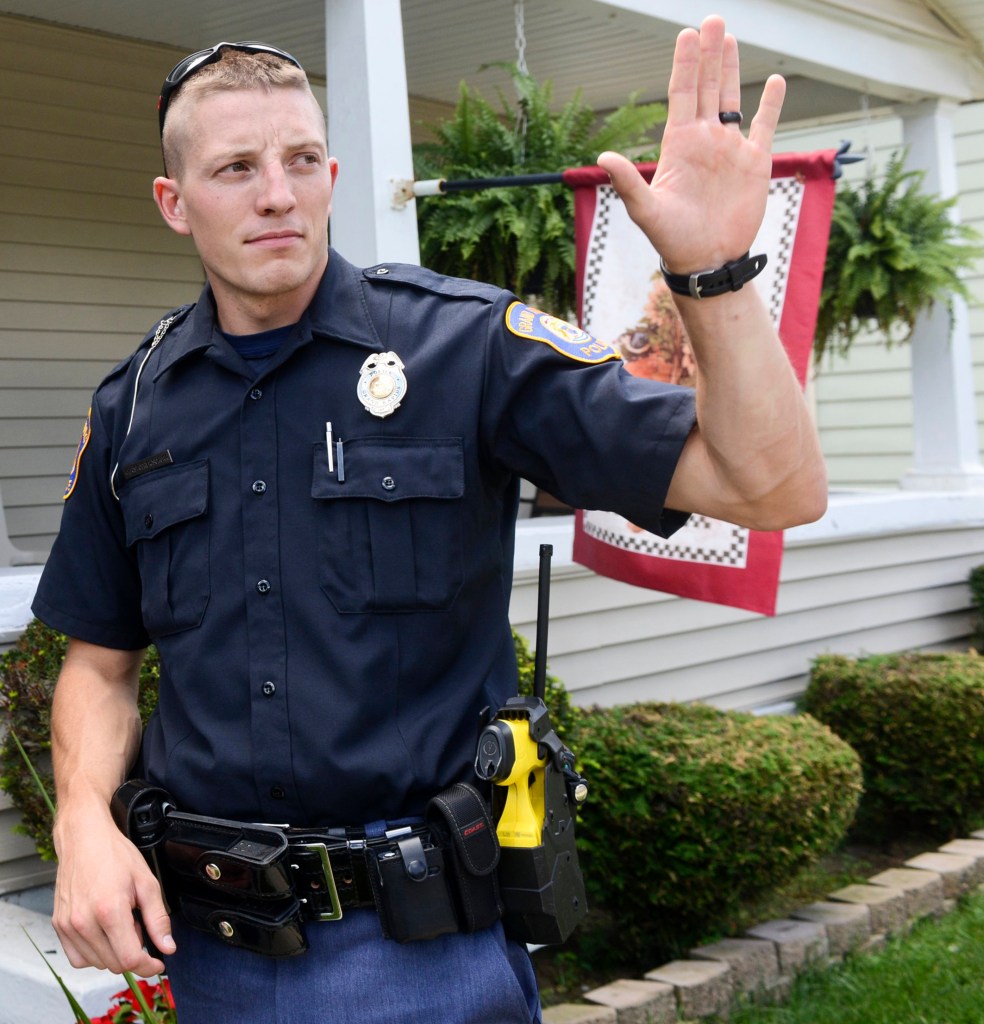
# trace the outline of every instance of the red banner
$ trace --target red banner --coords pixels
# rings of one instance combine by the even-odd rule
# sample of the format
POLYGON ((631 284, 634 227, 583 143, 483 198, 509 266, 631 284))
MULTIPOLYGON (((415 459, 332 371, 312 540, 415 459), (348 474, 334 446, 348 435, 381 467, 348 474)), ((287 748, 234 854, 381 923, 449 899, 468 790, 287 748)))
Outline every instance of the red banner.
MULTIPOLYGON (((694 365, 686 333, 659 272, 659 256, 629 218, 603 169, 592 167, 565 171, 564 180, 575 189, 577 272, 580 325, 591 334, 619 348, 627 371, 639 376, 692 386, 694 365)), ((783 547, 782 532, 758 532, 696 515, 667 541, 642 530, 613 513, 584 510, 576 514, 573 559, 600 574, 650 589, 774 615, 783 547)), ((752 250, 768 254, 767 268, 752 284, 761 291, 801 385, 806 383, 833 207, 835 150, 815 153, 777 155, 773 162, 773 176, 765 216, 752 250)), ((639 164, 642 174, 650 179, 656 164, 639 164)))

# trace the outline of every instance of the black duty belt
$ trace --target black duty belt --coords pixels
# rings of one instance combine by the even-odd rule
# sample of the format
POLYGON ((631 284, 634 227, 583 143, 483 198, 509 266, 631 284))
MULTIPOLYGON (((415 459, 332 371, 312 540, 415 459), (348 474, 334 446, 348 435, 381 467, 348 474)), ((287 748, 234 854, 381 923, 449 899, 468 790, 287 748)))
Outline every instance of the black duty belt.
POLYGON ((305 923, 339 921, 348 908, 375 907, 385 936, 403 942, 489 927, 502 914, 495 869, 499 859, 498 842, 486 803, 474 787, 457 783, 430 801, 425 822, 391 829, 379 836, 367 836, 361 828, 303 829, 238 822, 176 811, 165 792, 135 779, 123 785, 113 800, 113 813, 119 827, 140 847, 160 879, 166 899, 194 927, 217 935, 229 944, 274 956, 291 956, 306 950, 305 923))

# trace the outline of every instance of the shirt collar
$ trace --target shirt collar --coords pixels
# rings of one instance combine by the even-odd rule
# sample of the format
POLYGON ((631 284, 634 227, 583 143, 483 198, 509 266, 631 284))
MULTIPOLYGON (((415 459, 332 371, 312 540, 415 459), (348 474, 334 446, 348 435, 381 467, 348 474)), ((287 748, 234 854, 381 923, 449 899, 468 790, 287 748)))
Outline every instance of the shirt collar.
MULTIPOLYGON (((312 301, 301 319, 292 349, 319 337, 350 343, 374 351, 381 351, 383 347, 370 318, 364 288, 362 271, 347 261, 333 249, 329 249, 328 263, 312 301)), ((220 334, 216 322, 214 303, 210 286, 206 284, 190 315, 165 336, 161 343, 162 353, 154 376, 155 380, 182 359, 197 352, 219 347, 220 334)))

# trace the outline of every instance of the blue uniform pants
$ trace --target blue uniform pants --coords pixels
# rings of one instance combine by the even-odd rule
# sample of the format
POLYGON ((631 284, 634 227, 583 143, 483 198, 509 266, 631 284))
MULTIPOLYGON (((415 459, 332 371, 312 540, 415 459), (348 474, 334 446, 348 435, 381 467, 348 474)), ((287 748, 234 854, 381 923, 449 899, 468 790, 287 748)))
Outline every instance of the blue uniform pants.
POLYGON ((308 952, 298 956, 279 960, 225 946, 220 939, 191 929, 176 917, 172 920, 178 951, 166 961, 180 1024, 400 1024, 404 1022, 435 1024, 541 1024, 541 1015, 535 977, 525 948, 504 938, 500 924, 479 933, 450 935, 403 945, 382 938, 379 921, 373 909, 348 910, 341 921, 307 924, 308 952))

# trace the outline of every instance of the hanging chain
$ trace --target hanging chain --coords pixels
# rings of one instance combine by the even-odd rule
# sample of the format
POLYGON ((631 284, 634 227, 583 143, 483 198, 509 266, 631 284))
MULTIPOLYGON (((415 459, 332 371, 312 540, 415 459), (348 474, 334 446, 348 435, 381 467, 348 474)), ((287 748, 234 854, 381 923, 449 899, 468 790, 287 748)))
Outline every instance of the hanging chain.
POLYGON ((521 75, 529 75, 525 55, 526 46, 525 25, 525 0, 515 0, 514 5, 516 39, 515 44, 517 55, 516 66, 521 75))
MULTIPOLYGON (((525 55, 526 46, 525 25, 525 0, 514 0, 515 28, 516 68, 520 76, 527 77, 529 73, 525 55)), ((515 133, 519 142, 519 153, 521 162, 525 160, 525 148, 527 129, 527 118, 526 103, 521 93, 518 98, 515 133)))
POLYGON ((870 131, 871 125, 870 100, 869 94, 865 91, 860 98, 860 106, 862 117, 862 130, 864 146, 863 152, 865 165, 865 174, 867 181, 872 179, 874 171, 874 151, 871 141, 870 131))

